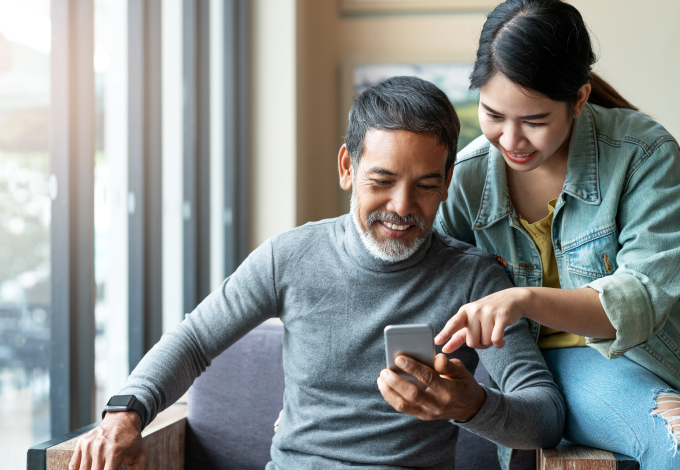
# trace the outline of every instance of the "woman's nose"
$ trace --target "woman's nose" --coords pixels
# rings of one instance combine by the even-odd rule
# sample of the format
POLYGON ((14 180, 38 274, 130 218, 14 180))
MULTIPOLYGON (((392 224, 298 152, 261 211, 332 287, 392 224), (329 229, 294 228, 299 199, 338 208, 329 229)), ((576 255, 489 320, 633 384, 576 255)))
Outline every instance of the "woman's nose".
POLYGON ((520 127, 513 123, 509 123, 503 127, 503 133, 500 138, 499 142, 503 148, 509 151, 521 150, 523 143, 524 137, 521 131, 520 127))

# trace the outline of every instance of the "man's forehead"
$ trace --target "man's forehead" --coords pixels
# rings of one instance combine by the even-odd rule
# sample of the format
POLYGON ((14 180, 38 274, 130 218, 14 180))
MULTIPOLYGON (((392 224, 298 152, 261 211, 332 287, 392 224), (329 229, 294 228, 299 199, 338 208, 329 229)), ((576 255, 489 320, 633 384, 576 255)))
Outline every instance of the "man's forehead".
POLYGON ((445 167, 447 155, 447 148, 443 145, 439 144, 435 136, 404 130, 393 130, 371 129, 365 134, 363 154, 359 164, 365 172, 397 175, 407 170, 415 170, 423 175, 428 174, 441 173, 445 167))
POLYGON ((370 128, 366 133, 364 137, 364 146, 378 147, 407 147, 418 146, 434 148, 445 148, 438 140, 436 136, 419 132, 415 132, 403 129, 380 129, 370 128))

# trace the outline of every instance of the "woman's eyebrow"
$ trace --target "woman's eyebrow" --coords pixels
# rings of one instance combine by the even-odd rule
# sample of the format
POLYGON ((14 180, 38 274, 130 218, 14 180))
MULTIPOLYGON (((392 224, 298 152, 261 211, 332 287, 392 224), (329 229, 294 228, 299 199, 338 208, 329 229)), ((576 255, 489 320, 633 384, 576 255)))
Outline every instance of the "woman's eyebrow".
MULTIPOLYGON (((541 119, 549 116, 551 113, 547 112, 549 113, 542 113, 524 116, 520 116, 519 119, 524 120, 528 120, 541 119)), ((503 116, 503 114, 496 111, 482 102, 480 101, 481 106, 484 108, 489 112, 496 115, 503 116)))

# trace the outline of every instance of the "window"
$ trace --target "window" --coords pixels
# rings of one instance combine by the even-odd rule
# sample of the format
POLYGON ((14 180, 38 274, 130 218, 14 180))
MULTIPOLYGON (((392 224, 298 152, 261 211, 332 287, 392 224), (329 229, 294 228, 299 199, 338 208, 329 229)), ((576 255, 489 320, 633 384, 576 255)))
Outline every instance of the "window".
POLYGON ((105 402, 123 386, 129 372, 166 329, 177 323, 246 256, 247 104, 247 1, 148 0, 140 3, 117 0, 0 0, 0 451, 3 467, 20 468, 25 465, 27 448, 94 422, 105 402))
POLYGON ((94 0, 94 23, 95 48, 94 53, 96 127, 94 181, 94 259, 96 290, 95 313, 95 379, 96 387, 95 410, 102 410, 109 397, 117 393, 123 386, 128 375, 128 248, 127 133, 127 100, 120 98, 127 96, 127 3, 119 0, 94 0))
POLYGON ((0 0, 0 451, 3 468, 22 468, 25 464, 25 451, 31 444, 50 438, 49 360, 51 307, 50 302, 50 204, 49 186, 50 165, 49 142, 50 62, 50 0, 30 0, 24 1, 0 0))

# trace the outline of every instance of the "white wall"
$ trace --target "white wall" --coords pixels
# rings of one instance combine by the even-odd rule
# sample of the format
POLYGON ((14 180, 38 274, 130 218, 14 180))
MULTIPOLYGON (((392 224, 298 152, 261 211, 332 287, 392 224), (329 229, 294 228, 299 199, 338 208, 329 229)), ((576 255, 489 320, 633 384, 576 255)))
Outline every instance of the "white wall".
POLYGON ((680 138, 680 28, 678 24, 680 17, 680 0, 571 0, 570 3, 579 9, 590 29, 596 53, 600 59, 595 69, 615 87, 625 98, 665 126, 676 138, 680 138))
MULTIPOLYGON (((340 83, 338 79, 342 60, 349 55, 368 54, 474 57, 485 15, 481 13, 448 13, 341 16, 336 0, 253 0, 253 30, 252 203, 251 250, 270 236, 311 220, 336 216, 346 211, 348 195, 338 190, 336 157, 341 134, 338 124, 340 83)), ((677 84, 680 73, 680 29, 676 24, 680 16, 680 0, 570 0, 583 15, 592 32, 596 52, 600 59, 595 69, 632 103, 659 121, 676 137, 680 137, 680 88, 677 84)))
POLYGON ((251 3, 252 25, 252 65, 253 69, 252 96, 251 186, 252 216, 250 248, 254 249, 269 237, 295 226, 296 197, 296 0, 255 0, 251 3))

